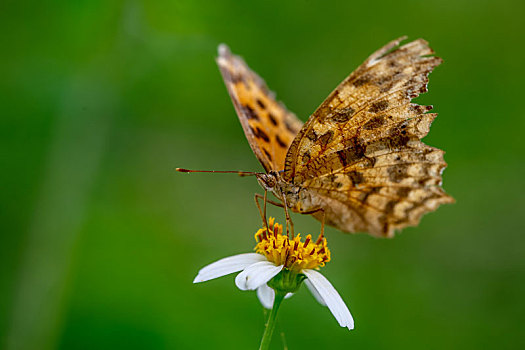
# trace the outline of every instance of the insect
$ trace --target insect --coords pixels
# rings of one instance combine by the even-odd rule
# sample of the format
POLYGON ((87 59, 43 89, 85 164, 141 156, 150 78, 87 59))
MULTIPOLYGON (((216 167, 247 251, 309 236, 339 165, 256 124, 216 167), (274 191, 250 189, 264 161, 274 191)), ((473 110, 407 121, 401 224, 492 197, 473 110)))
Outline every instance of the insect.
POLYGON ((427 91, 428 75, 443 60, 435 56, 425 40, 419 39, 399 46, 404 37, 389 43, 374 53, 333 91, 304 124, 281 103, 276 100, 275 95, 258 75, 250 69, 241 57, 233 55, 226 45, 220 45, 217 62, 245 134, 254 153, 264 168, 264 173, 242 173, 255 176, 265 191, 264 196, 256 194, 256 203, 266 224, 266 202, 284 207, 287 220, 293 235, 293 225, 288 211, 312 215, 322 222, 322 233, 325 223, 345 232, 365 232, 378 237, 392 237, 396 229, 417 225, 422 215, 436 209, 439 205, 455 201, 441 189, 442 173, 446 166, 442 150, 428 146, 419 140, 429 133, 430 126, 437 114, 429 112, 433 107, 411 103, 412 99, 427 91), (267 198, 267 192, 272 192, 279 201, 272 201, 267 198), (264 211, 260 209, 259 201, 263 197, 264 211))

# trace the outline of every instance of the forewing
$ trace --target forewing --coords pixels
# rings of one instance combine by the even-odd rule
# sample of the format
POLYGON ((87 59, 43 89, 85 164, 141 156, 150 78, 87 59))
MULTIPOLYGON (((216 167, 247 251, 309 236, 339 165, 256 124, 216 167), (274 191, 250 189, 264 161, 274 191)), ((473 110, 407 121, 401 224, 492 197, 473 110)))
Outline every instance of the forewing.
POLYGON ((428 113, 432 108, 411 103, 412 99, 427 91, 428 75, 443 60, 434 56, 426 41, 419 39, 396 48, 402 38, 390 43, 372 55, 354 72, 337 87, 307 121, 288 150, 284 175, 285 180, 309 189, 326 212, 327 221, 338 228, 348 232, 366 231, 375 236, 393 236, 394 229, 417 224, 422 214, 436 209, 439 204, 453 201, 440 187, 441 173, 446 166, 442 151, 423 144, 420 139, 426 135, 436 114, 428 113))
POLYGON ((288 149, 294 138, 302 126, 302 122, 280 102, 276 101, 274 93, 269 90, 265 82, 254 72, 250 69, 241 57, 232 54, 227 46, 223 44, 219 46, 217 62, 239 118, 245 134, 252 149, 266 171, 274 170, 279 171, 284 169, 284 160, 288 149))

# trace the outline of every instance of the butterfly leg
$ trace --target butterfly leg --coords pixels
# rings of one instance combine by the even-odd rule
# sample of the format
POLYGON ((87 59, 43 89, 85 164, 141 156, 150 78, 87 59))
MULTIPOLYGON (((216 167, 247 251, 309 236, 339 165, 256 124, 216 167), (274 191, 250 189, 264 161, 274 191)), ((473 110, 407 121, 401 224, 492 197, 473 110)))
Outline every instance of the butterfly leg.
POLYGON ((286 200, 286 196, 283 196, 283 205, 285 212, 286 220, 287 236, 290 237, 289 233, 290 233, 291 230, 291 237, 293 240, 294 236, 294 228, 293 223, 289 214, 286 200))
MULTIPOLYGON (((266 202, 275 206, 282 208, 284 207, 282 203, 276 202, 268 199, 266 202)), ((263 198, 265 197, 259 194, 255 194, 255 197, 260 198, 258 199, 263 198)))
POLYGON ((278 207, 283 207, 283 204, 276 202, 267 199, 267 191, 265 191, 265 195, 263 196, 257 193, 255 195, 255 201, 260 214, 262 220, 266 229, 268 230, 267 218, 266 213, 266 203, 269 203, 278 207), (262 211, 259 201, 262 198, 264 202, 263 209, 262 211))
POLYGON ((263 212, 264 221, 265 225, 267 234, 271 233, 270 232, 268 228, 267 219, 267 190, 265 190, 264 193, 264 197, 263 201, 264 201, 263 209, 264 207, 263 212))
POLYGON ((256 193, 255 196, 255 201, 265 228, 266 228, 266 232, 269 232, 268 227, 268 225, 266 217, 266 208, 267 196, 267 192, 265 189, 264 196, 259 195, 261 194, 256 193), (259 203, 259 198, 261 198, 262 197, 264 201, 264 211, 261 210, 261 207, 259 203))
POLYGON ((318 238, 316 243, 318 244, 321 242, 324 237, 325 217, 325 210, 321 208, 317 209, 305 212, 301 212, 301 214, 314 214, 320 212, 321 212, 321 232, 318 238))

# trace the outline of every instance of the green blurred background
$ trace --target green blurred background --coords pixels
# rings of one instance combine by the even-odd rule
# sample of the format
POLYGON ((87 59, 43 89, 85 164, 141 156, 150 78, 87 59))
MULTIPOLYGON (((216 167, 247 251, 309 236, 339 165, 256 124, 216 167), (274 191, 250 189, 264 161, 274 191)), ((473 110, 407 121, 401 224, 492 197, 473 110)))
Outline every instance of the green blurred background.
MULTIPOLYGON (((424 217, 418 228, 409 228, 392 240, 374 239, 366 235, 347 236, 330 228, 327 233, 333 259, 323 270, 351 308, 357 326, 353 332, 340 328, 328 310, 319 305, 304 288, 282 306, 273 349, 284 349, 282 332, 289 348, 410 349, 524 349, 525 281, 525 203, 525 159, 523 85, 525 1, 414 0, 361 2, 295 1, 256 2, 230 1, 127 1, 1 2, 0 7, 1 138, 0 344, 7 349, 256 349, 263 329, 264 313, 254 293, 236 290, 231 276, 195 286, 191 283, 199 268, 222 257, 252 250, 259 219, 252 195, 260 190, 255 179, 224 175, 174 173, 174 168, 261 170, 246 141, 214 60, 218 43, 225 42, 263 76, 281 100, 304 121, 338 83, 374 51, 397 36, 424 37, 446 62, 431 75, 430 92, 418 99, 421 103, 434 104, 439 116, 425 142, 447 151, 444 187, 458 201, 424 217)), ((296 227, 302 232, 319 232, 319 223, 312 218, 295 216, 296 227)), ((270 210, 283 223, 281 210, 270 210)))

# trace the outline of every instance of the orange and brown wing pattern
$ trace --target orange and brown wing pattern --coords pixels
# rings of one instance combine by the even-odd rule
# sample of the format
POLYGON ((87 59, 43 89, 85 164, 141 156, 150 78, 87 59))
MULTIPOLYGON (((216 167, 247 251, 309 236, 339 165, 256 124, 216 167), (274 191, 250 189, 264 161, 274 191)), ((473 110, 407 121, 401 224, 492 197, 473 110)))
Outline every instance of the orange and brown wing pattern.
POLYGON ((434 56, 426 41, 419 39, 398 47, 402 38, 391 42, 368 58, 362 65, 338 86, 314 113, 303 127, 290 147, 287 157, 283 176, 285 180, 309 189, 325 209, 327 222, 340 229, 349 232, 366 231, 375 236, 393 236, 394 229, 417 224, 424 213, 434 210, 441 204, 454 201, 440 187, 441 173, 446 166, 443 157, 443 151, 427 146, 419 140, 427 134, 436 114, 428 113, 432 108, 411 103, 412 99, 427 91, 428 75, 443 60, 434 56))
POLYGON ((375 236, 392 237, 395 229, 417 225, 422 215, 436 209, 441 204, 454 202, 452 198, 445 193, 440 186, 442 172, 447 165, 443 160, 443 151, 425 145, 421 142, 413 142, 408 147, 369 157, 339 170, 305 181, 303 185, 315 194, 325 210, 328 223, 344 231, 351 232, 367 232, 375 236))
POLYGON ((241 57, 232 54, 227 46, 223 44, 219 46, 217 62, 237 113, 246 136, 253 151, 267 172, 273 170, 279 171, 283 170, 286 153, 294 138, 302 126, 302 122, 280 102, 276 101, 274 93, 269 90, 265 82, 254 72, 250 69, 241 57))

